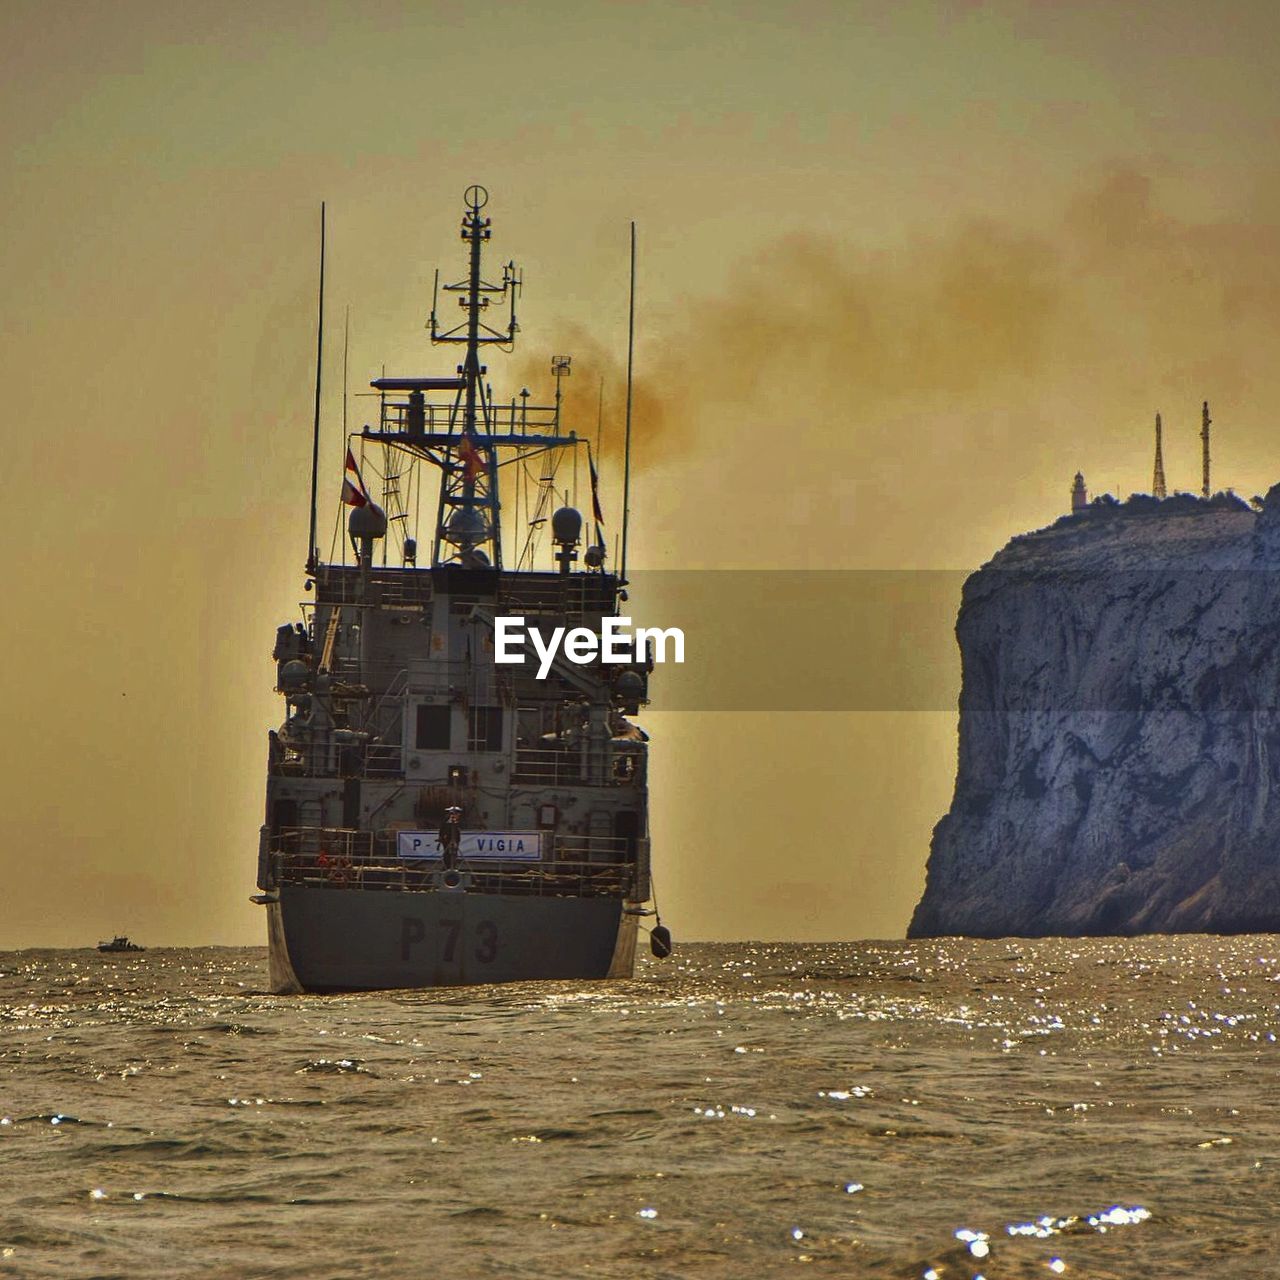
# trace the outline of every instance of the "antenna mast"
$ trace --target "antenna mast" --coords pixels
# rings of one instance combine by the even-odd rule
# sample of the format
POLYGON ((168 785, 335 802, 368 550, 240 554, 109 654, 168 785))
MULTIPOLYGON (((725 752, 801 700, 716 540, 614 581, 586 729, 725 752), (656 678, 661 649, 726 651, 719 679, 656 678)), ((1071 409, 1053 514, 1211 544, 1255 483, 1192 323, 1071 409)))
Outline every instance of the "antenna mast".
POLYGON ((620 572, 620 585, 626 585, 626 572, 629 518, 629 494, 632 414, 633 368, 636 261, 636 224, 632 220, 630 230, 630 285, 625 426, 624 463, 624 483, 620 572))
MULTIPOLYGON (((556 357, 557 405, 529 405, 527 388, 507 405, 495 404, 481 359, 487 345, 511 351, 517 335, 516 300, 522 285, 521 273, 513 261, 504 264, 500 278, 490 282, 482 274, 482 249, 490 237, 490 219, 482 214, 488 200, 488 192, 477 183, 466 190, 461 236, 467 248, 467 272, 458 282, 435 285, 428 327, 432 344, 457 344, 465 350, 453 376, 378 377, 370 384, 381 396, 379 430, 365 429, 360 436, 404 452, 439 469, 440 484, 431 560, 432 567, 454 566, 471 570, 503 570, 499 487, 499 453, 503 448, 515 451, 501 465, 517 463, 516 508, 519 515, 521 477, 529 478, 523 461, 534 454, 549 454, 547 481, 554 476, 556 451, 579 444, 576 432, 561 433, 558 411, 563 398, 558 380, 569 373, 569 357, 556 357), (454 294, 463 315, 457 324, 441 323, 438 309, 442 294, 454 294), (427 400, 432 392, 454 392, 449 405, 427 400), (493 303, 502 305, 505 323, 489 319, 493 303), (408 393, 405 401, 387 399, 387 393, 408 393)), ((394 521, 406 518, 398 487, 401 473, 388 463, 384 491, 394 521)), ((534 528, 544 523, 543 506, 555 494, 544 483, 517 570, 529 552, 534 528)), ((405 560, 416 564, 417 529, 405 560)))
POLYGON ((318 458, 321 403, 321 385, 323 342, 325 248, 325 205, 322 201, 321 208, 320 260, 316 367, 311 476, 309 539, 306 572, 313 575, 318 565, 318 549, 316 543, 318 458))
POLYGON ((1202 446, 1202 495, 1205 500, 1211 497, 1210 471, 1210 433, 1211 419, 1207 400, 1203 403, 1201 436, 1202 446))
POLYGON ((1161 414, 1157 412, 1155 418, 1155 454, 1152 493, 1155 498, 1163 500, 1167 497, 1167 492, 1162 453, 1162 425, 1161 414))
POLYGON ((516 336, 515 298, 522 279, 513 261, 504 265, 501 283, 486 283, 481 274, 482 245, 490 239, 490 219, 480 214, 489 197, 484 187, 474 183, 465 193, 466 210, 462 220, 461 236, 468 246, 468 272, 466 280, 442 286, 444 291, 461 294, 459 301, 467 316, 463 324, 440 331, 434 301, 429 325, 432 343, 458 343, 466 346, 465 358, 459 367, 458 404, 462 417, 460 432, 454 433, 452 416, 447 456, 443 465, 433 563, 442 563, 446 545, 453 547, 462 563, 470 567, 502 567, 501 539, 496 450, 492 447, 491 401, 482 380, 487 368, 480 363, 480 347, 495 344, 510 348, 516 336), (509 300, 510 314, 505 331, 493 328, 482 319, 494 295, 509 300), (487 544, 492 550, 492 559, 482 549, 487 544))
POLYGON ((555 383, 555 403, 554 430, 557 436, 560 432, 562 398, 563 400, 561 381, 563 377, 570 376, 572 357, 568 355, 562 356, 552 355, 551 370, 555 383))

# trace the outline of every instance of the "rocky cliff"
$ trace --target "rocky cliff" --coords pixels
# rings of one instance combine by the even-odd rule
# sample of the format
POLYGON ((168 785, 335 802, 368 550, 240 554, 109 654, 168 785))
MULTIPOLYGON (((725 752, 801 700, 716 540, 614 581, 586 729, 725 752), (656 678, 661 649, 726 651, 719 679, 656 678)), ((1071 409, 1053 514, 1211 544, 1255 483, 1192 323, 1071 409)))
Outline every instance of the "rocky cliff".
POLYGON ((1235 497, 1105 500, 1038 532, 1016 539, 966 582, 956 631, 963 659, 958 773, 952 806, 934 830, 925 892, 912 918, 910 937, 962 934, 978 936, 1280 931, 1280 489, 1275 486, 1258 513, 1235 497))

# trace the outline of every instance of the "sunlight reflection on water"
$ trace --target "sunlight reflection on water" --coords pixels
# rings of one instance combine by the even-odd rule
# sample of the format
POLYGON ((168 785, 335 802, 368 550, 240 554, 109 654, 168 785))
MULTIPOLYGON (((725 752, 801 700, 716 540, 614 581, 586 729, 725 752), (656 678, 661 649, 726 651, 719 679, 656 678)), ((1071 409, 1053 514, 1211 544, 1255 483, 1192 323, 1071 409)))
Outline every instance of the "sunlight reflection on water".
POLYGON ((423 1255, 403 1241, 430 1239, 432 1266, 470 1276, 659 1275, 734 1277, 800 1263, 810 1274, 863 1277, 1180 1276, 1272 1274, 1272 1206, 1280 1187, 1280 1110, 1275 1037, 1280 1027, 1280 966, 1274 938, 1167 938, 688 946, 629 981, 322 997, 270 997, 260 950, 213 949, 112 957, 83 952, 0 953, 0 1248, 20 1274, 237 1275, 421 1275, 423 1255))

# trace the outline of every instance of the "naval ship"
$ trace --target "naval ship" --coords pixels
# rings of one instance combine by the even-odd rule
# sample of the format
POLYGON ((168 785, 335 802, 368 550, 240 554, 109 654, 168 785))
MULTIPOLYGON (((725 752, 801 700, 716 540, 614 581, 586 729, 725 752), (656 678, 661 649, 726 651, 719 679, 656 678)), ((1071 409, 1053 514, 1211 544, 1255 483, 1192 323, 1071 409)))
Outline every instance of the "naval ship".
MULTIPOLYGON (((318 341, 310 535, 302 619, 277 628, 273 656, 286 718, 269 736, 265 823, 261 829, 256 901, 266 908, 271 988, 277 992, 412 988, 536 979, 591 979, 632 975, 639 921, 651 915, 646 734, 630 720, 647 701, 651 656, 623 664, 570 662, 560 653, 541 679, 538 662, 495 663, 495 619, 517 617, 548 635, 555 626, 588 628, 597 634, 626 598, 625 549, 618 573, 608 568, 595 458, 588 437, 562 427, 561 379, 569 373, 569 357, 552 358, 556 403, 535 405, 526 389, 506 402, 495 399, 481 353, 514 349, 522 275, 511 261, 489 282, 481 261, 492 230, 482 186, 466 192, 461 232, 469 260, 464 280, 435 288, 428 327, 432 346, 459 346, 463 360, 446 376, 381 376, 371 383, 379 407, 377 424, 348 433, 340 512, 347 512, 340 553, 322 561, 316 541, 316 478, 320 413, 318 341), (568 499, 579 472, 590 484, 592 538, 584 546, 582 514, 568 499), (458 298, 460 321, 440 324, 441 293, 458 298), (420 531, 429 538, 429 562, 419 563, 420 531), (504 558, 504 530, 517 554, 504 558)), ((659 922, 648 931, 655 955, 669 953, 671 936, 659 922)), ((319 334, 324 308, 322 211, 319 334)))

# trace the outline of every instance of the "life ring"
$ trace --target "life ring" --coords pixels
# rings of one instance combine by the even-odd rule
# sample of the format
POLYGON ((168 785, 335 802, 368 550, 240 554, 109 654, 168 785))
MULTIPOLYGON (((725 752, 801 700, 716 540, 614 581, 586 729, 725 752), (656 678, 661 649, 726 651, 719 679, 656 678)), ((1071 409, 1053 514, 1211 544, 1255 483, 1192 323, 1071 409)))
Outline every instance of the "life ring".
POLYGON ((329 883, 337 887, 344 887, 350 883, 352 876, 352 863, 350 857, 340 857, 333 860, 327 876, 329 883))

